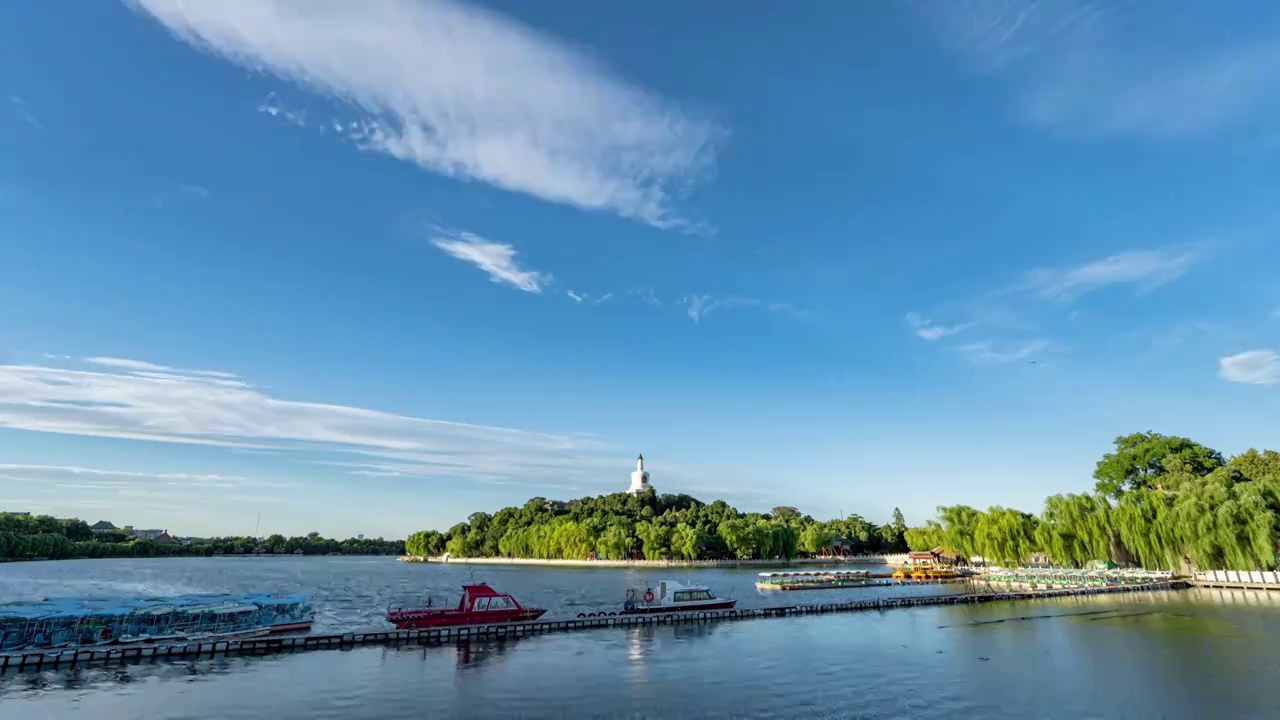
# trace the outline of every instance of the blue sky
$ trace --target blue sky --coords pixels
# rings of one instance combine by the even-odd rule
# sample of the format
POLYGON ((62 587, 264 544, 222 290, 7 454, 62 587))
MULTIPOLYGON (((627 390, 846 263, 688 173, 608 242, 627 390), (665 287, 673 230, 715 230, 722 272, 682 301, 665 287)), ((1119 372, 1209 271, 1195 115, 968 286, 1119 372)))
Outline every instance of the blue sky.
POLYGON ((1280 155, 1280 11, 1266 4, 932 2, 775 4, 593 3, 132 0, 128 2, 14 3, 0 12, 0 507, 205 534, 262 532, 399 535, 539 496, 566 498, 626 489, 634 455, 644 451, 655 487, 760 510, 787 503, 819 517, 855 512, 884 521, 895 505, 919 523, 940 503, 1004 504, 1038 512, 1044 495, 1090 488, 1092 467, 1115 435, 1146 429, 1189 435, 1229 453, 1275 443, 1280 379, 1280 297, 1276 163, 1280 155))

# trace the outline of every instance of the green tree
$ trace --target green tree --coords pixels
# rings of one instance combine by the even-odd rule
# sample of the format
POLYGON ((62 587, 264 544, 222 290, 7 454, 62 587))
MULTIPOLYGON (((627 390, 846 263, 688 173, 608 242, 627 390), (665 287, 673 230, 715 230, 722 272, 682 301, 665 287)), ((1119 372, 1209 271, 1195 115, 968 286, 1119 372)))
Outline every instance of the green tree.
POLYGON ((1098 492, 1117 498, 1126 491, 1138 489, 1160 489, 1158 479, 1167 473, 1175 473, 1203 476, 1224 465, 1223 458, 1217 451, 1183 437, 1167 436, 1152 432, 1116 437, 1114 452, 1107 453, 1097 464, 1094 475, 1098 492))

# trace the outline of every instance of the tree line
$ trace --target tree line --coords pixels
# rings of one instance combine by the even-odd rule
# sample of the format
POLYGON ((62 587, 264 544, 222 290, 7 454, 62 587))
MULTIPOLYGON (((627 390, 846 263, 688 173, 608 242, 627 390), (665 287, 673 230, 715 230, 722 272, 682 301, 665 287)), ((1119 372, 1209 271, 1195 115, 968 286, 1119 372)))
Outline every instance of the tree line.
POLYGON ((186 544, 167 544, 148 539, 130 540, 125 532, 93 533, 88 524, 78 519, 65 519, 42 515, 33 516, 15 513, 0 513, 0 561, 53 559, 233 555, 263 553, 316 555, 402 555, 405 551, 404 542, 399 540, 349 538, 345 540, 323 538, 316 531, 304 536, 286 538, 277 534, 262 540, 246 537, 226 537, 212 538, 186 544))
POLYGON ((768 513, 742 513, 720 500, 707 504, 685 494, 658 494, 651 489, 639 495, 618 493, 563 502, 534 497, 521 506, 506 507, 493 514, 478 511, 445 532, 427 529, 413 534, 404 542, 407 553, 418 556, 499 557, 551 559, 790 559, 802 554, 904 552, 906 526, 901 513, 895 509, 893 523, 878 526, 857 515, 830 521, 817 521, 791 507, 779 507, 768 513))
POLYGON ((1121 565, 1166 570, 1210 569, 1275 570, 1280 537, 1280 452, 1251 450, 1227 460, 1219 452, 1186 438, 1149 432, 1117 437, 1112 450, 1096 464, 1094 492, 1056 495, 1047 498, 1040 516, 999 506, 984 511, 962 505, 938 507, 938 518, 904 533, 911 550, 941 547, 965 556, 978 556, 1003 565, 1025 564, 1038 557, 1059 565, 1080 567, 1093 561, 1111 561, 1121 565))

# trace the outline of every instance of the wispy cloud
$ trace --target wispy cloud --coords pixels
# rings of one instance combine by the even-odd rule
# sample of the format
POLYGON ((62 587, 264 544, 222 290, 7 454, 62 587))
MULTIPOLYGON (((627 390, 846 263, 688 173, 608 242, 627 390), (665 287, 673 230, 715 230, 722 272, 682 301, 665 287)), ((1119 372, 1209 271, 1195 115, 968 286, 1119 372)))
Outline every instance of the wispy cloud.
POLYGON ((1060 302, 1069 302, 1091 292, 1113 285, 1133 285, 1139 292, 1148 291, 1184 276, 1203 255, 1196 250, 1164 248, 1166 249, 1128 251, 1078 266, 1063 268, 1038 268, 1028 274, 1022 287, 1043 298, 1060 302))
POLYGON ((566 296, 575 302, 580 304, 584 303, 592 305, 600 305, 614 297, 612 293, 605 293, 598 296, 594 296, 587 293, 580 293, 570 289, 566 291, 566 296))
POLYGON ((958 334, 971 327, 973 323, 967 323, 951 326, 945 326, 936 324, 931 320, 917 313, 912 312, 906 315, 906 321, 915 334, 920 338, 931 341, 938 340, 958 334))
POLYGON ((790 303, 776 302, 770 302, 754 298, 735 296, 715 296, 707 294, 699 294, 683 296, 679 302, 684 306, 686 314, 697 324, 709 314, 716 311, 739 308, 757 308, 766 310, 772 313, 786 314, 798 317, 804 316, 804 312, 790 303))
MULTIPOLYGON (((660 227, 690 226, 673 207, 682 191, 710 170, 722 129, 621 78, 570 45, 486 9, 454 1, 366 0, 362 2, 259 0, 252 2, 184 2, 180 0, 125 0, 160 21, 184 41, 254 70, 263 70, 359 108, 369 120, 357 137, 363 147, 406 160, 447 176, 484 181, 502 189, 591 210, 609 211, 660 227)), ((307 122, 301 114, 290 121, 307 122)))
POLYGON ((1267 385, 1280 385, 1280 353, 1270 350, 1253 350, 1222 358, 1219 362, 1219 376, 1231 382, 1248 384, 1267 385))
POLYGON ((1100 2, 1089 0, 1056 0, 1052 2, 1025 2, 1018 0, 956 0, 916 4, 941 42, 967 60, 976 72, 1001 79, 1012 89, 1017 115, 1031 124, 1078 136, 1125 135, 1165 138, 1189 137, 1243 124, 1277 104, 1276 72, 1280 70, 1280 38, 1274 13, 1257 14, 1248 33, 1226 31, 1229 13, 1217 13, 1210 4, 1200 8, 1181 6, 1176 14, 1160 3, 1100 2))
POLYGON ((311 459, 354 456, 379 458, 363 462, 392 462, 419 465, 433 477, 478 480, 522 478, 528 481, 588 482, 591 465, 609 451, 606 443, 580 435, 558 435, 393 414, 359 407, 291 400, 272 396, 256 388, 161 365, 97 357, 93 371, 44 366, 0 365, 0 427, 35 431, 147 441, 275 450, 311 459), (164 368, 164 379, 144 374, 158 371, 133 369, 142 367, 164 368))
POLYGON ((956 348, 977 363, 1008 363, 1031 359, 1035 355, 1044 351, 1050 346, 1049 341, 1044 339, 1035 339, 1016 343, 998 344, 991 341, 983 341, 962 345, 956 348))
POLYGON ((552 279, 552 275, 521 269, 515 261, 516 251, 512 245, 490 241, 468 232, 447 231, 432 239, 432 243, 447 254, 476 266, 488 274, 493 282, 510 285, 526 292, 539 293, 552 279))
MULTIPOLYGON (((237 379, 237 375, 229 372, 209 370, 190 370, 130 359, 107 357, 89 357, 83 359, 88 363, 104 367, 140 372, 162 373, 204 376, 226 379, 237 379)), ((56 359, 57 356, 46 355, 47 358, 56 359)), ((72 359, 68 356, 62 356, 63 359, 72 359)))
POLYGON ((661 307, 662 303, 655 293, 654 288, 650 287, 640 288, 633 289, 627 294, 636 296, 643 302, 655 307, 661 307))
POLYGON ((36 129, 43 129, 44 126, 38 121, 33 113, 29 104, 19 96, 11 96, 9 100, 17 113, 28 125, 36 129))

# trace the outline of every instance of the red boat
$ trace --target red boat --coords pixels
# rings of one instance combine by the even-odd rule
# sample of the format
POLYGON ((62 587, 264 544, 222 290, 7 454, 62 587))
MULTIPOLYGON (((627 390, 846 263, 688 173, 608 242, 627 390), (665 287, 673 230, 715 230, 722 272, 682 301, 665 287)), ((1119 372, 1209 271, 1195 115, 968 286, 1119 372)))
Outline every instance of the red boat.
POLYGON ((510 594, 498 593, 486 584, 463 585, 463 594, 457 609, 436 609, 430 608, 389 610, 386 619, 400 629, 523 622, 537 619, 547 611, 542 608, 522 607, 510 594))

